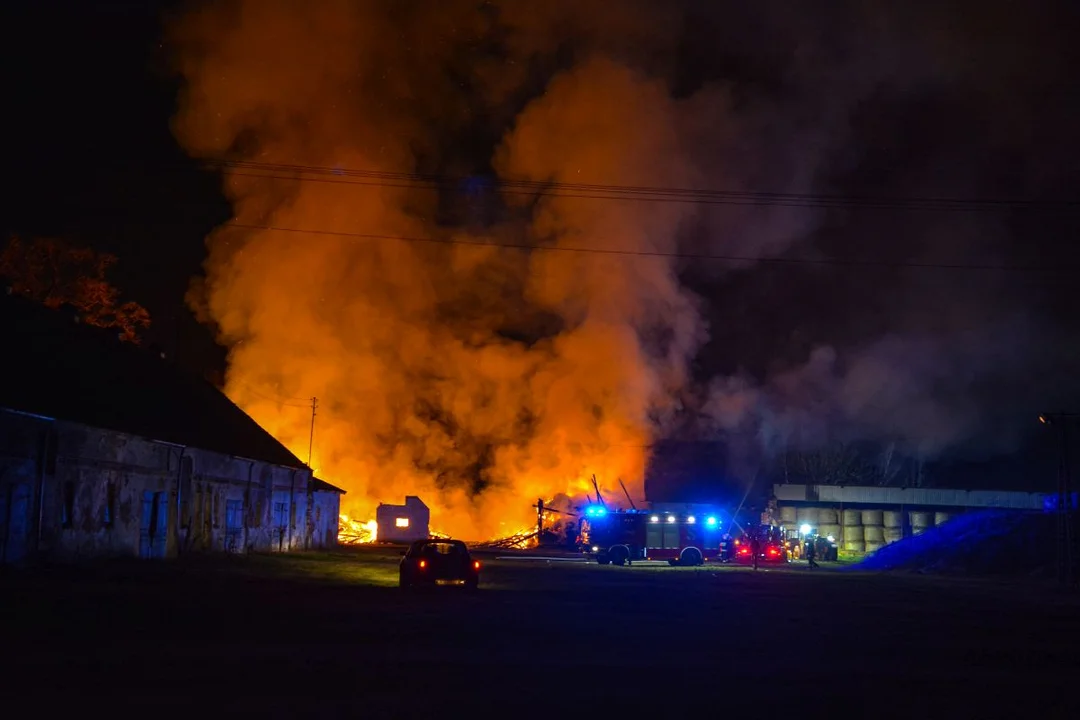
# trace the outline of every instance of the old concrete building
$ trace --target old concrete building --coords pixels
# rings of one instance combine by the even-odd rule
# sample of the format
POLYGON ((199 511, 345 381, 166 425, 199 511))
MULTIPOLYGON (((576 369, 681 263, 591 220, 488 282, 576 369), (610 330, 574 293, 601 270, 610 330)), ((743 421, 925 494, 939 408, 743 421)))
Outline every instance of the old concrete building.
POLYGON ((376 510, 377 538, 379 542, 405 543, 429 537, 430 509, 416 496, 406 496, 404 505, 396 505, 380 503, 376 510))
POLYGON ((74 318, 4 296, 0 300, 0 322, 9 345, 4 354, 8 372, 0 383, 0 563, 16 563, 33 559, 76 559, 102 556, 173 557, 190 551, 283 551, 336 545, 340 490, 311 476, 311 470, 210 384, 181 372, 159 355, 119 342, 114 335, 78 324, 74 318))

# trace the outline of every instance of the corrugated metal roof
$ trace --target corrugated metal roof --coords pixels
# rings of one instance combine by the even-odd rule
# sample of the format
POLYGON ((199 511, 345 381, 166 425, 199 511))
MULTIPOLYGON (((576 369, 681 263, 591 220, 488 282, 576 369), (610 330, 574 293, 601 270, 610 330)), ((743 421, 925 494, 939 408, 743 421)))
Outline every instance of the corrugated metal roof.
POLYGON ((1047 495, 1039 493, 933 488, 891 488, 887 487, 777 484, 774 488, 774 494, 779 502, 810 502, 885 505, 976 507, 983 508, 1042 509, 1047 495))

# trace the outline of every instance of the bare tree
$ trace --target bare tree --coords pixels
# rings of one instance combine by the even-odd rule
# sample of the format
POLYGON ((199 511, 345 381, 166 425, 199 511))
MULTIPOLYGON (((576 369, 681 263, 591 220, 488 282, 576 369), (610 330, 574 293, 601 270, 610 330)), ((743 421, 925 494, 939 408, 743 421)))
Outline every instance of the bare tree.
POLYGON ((792 473, 808 484, 839 485, 852 485, 865 483, 873 474, 873 469, 867 466, 856 447, 839 442, 811 452, 800 452, 788 453, 784 460, 785 474, 792 473))

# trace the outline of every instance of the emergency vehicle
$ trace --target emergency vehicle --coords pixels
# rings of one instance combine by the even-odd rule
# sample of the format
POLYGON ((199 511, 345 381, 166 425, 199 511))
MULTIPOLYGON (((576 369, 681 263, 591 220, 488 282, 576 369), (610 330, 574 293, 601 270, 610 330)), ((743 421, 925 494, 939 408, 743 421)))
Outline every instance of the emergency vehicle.
POLYGON ((629 564, 636 560, 665 560, 673 565, 696 566, 718 556, 723 522, 719 513, 696 514, 658 510, 626 510, 609 508, 605 506, 589 506, 585 510, 581 523, 580 545, 582 552, 602 565, 610 564, 619 565, 629 564))
POLYGON ((749 527, 735 542, 735 561, 741 563, 753 563, 752 545, 755 535, 758 541, 758 561, 766 563, 785 563, 790 561, 791 557, 790 550, 791 546, 783 527, 769 524, 764 524, 754 527, 749 527))
POLYGON ((833 535, 822 536, 816 527, 805 524, 798 528, 788 528, 786 531, 788 539, 787 543, 792 557, 796 559, 801 559, 806 556, 807 546, 812 543, 815 549, 815 556, 817 560, 828 561, 838 561, 839 545, 833 535))

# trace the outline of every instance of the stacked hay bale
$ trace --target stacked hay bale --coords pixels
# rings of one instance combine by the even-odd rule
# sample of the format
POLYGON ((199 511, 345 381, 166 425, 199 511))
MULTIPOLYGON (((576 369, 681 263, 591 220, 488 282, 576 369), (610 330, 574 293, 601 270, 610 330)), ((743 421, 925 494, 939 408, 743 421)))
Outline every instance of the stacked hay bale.
POLYGON ((934 515, 934 527, 939 526, 951 519, 952 515, 951 513, 943 512, 936 512, 934 515))
POLYGON ((817 527, 820 535, 837 539, 841 538, 841 526, 839 522, 839 515, 837 510, 832 508, 821 508, 819 511, 819 521, 817 527))
POLYGON ((879 549, 885 545, 884 531, 883 510, 864 510, 862 513, 862 522, 864 534, 864 539, 865 551, 869 553, 879 549))
POLYGON ((796 508, 792 506, 782 506, 780 509, 780 515, 781 525, 788 527, 796 527, 797 523, 796 508))
POLYGON ((913 511, 908 514, 913 535, 918 535, 923 533, 928 528, 932 526, 933 516, 931 513, 923 511, 913 511))
POLYGON ((862 524, 862 515, 861 511, 855 510, 844 510, 842 513, 842 529, 843 547, 845 551, 852 552, 865 552, 864 535, 864 530, 862 524))
POLYGON ((898 511, 891 510, 883 512, 884 540, 886 544, 898 541, 903 538, 902 513, 898 511))
POLYGON ((799 507, 796 513, 796 522, 797 526, 808 525, 812 527, 817 527, 819 523, 819 508, 813 507, 799 507))

